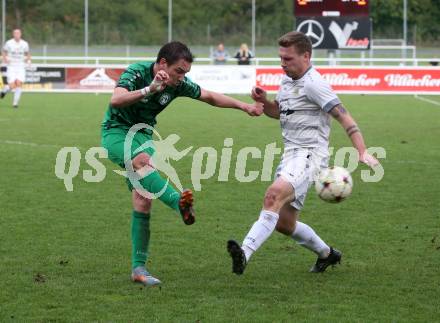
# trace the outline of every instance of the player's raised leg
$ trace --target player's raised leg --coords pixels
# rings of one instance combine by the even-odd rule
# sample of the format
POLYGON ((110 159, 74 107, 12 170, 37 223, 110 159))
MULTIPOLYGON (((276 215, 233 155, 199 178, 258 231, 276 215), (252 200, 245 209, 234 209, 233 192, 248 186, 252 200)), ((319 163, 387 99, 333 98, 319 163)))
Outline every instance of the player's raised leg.
POLYGON ((228 251, 232 259, 233 272, 237 274, 242 274, 252 254, 267 240, 274 230, 278 221, 280 211, 283 205, 293 200, 294 196, 294 191, 292 185, 281 177, 278 177, 272 185, 267 190, 264 199, 263 208, 257 221, 255 222, 246 236, 241 247, 239 245, 235 240, 228 240, 227 247, 228 251))
MULTIPOLYGON (((193 209, 193 195, 191 190, 184 190, 181 194, 166 180, 159 173, 152 164, 150 156, 145 153, 139 153, 132 161, 133 167, 135 171, 143 171, 149 173, 141 179, 140 183, 147 193, 158 194, 158 199, 181 214, 183 220, 185 224, 190 225, 195 222, 195 213, 193 209), (162 192, 161 195, 157 193, 162 192)), ((142 176, 144 174, 138 174, 142 176)))
POLYGON ((313 272, 324 272, 328 266, 333 265, 340 262, 342 255, 339 251, 327 245, 316 233, 311 227, 304 223, 298 221, 299 211, 288 203, 283 206, 280 212, 279 220, 276 226, 276 230, 281 233, 292 238, 294 240, 300 245, 309 250, 317 254, 318 258, 315 264, 310 271, 313 272))

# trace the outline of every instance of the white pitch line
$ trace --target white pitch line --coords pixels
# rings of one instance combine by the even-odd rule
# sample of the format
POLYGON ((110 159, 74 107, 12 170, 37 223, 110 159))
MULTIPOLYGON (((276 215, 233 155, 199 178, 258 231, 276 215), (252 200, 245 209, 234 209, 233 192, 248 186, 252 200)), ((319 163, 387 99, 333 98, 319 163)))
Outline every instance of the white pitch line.
POLYGON ((435 105, 440 106, 440 102, 426 98, 420 96, 416 94, 417 95, 414 95, 415 98, 421 101, 422 101, 435 105))
POLYGON ((62 148, 62 146, 58 145, 44 144, 40 144, 29 142, 18 141, 12 140, 0 140, 0 143, 4 144, 17 145, 21 145, 35 147, 43 147, 58 148, 62 148))
POLYGON ((409 164, 428 165, 435 165, 439 166, 440 164, 440 162, 428 162, 424 161, 408 160, 383 160, 382 163, 386 163, 403 164, 409 164))

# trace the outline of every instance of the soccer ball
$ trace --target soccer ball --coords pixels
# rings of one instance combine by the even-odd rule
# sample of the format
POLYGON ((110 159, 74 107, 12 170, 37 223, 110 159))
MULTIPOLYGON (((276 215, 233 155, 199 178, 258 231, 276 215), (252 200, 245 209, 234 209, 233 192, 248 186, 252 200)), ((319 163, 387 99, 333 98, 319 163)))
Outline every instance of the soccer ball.
POLYGON ((327 202, 335 203, 339 203, 350 195, 352 191, 353 185, 352 177, 348 171, 344 168, 336 166, 333 166, 326 169, 321 170, 317 177, 315 181, 315 188, 318 195, 321 199, 327 202))

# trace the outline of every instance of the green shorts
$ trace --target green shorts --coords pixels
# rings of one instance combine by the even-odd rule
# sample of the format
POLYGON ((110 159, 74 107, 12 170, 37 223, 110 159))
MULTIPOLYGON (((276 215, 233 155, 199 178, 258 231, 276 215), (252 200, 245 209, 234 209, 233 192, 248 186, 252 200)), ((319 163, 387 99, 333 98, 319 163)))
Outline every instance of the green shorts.
MULTIPOLYGON (((128 133, 128 129, 119 128, 115 127, 116 128, 102 129, 101 134, 101 145, 108 150, 108 158, 114 163, 125 169, 125 158, 131 160, 136 157, 139 153, 143 152, 151 156, 155 153, 155 149, 153 145, 152 135, 147 133, 144 131, 137 131, 134 136, 131 145, 124 154, 124 147, 125 139, 128 133), (151 144, 139 151, 135 152, 139 147, 149 141, 151 144)), ((127 177, 127 184, 131 192, 133 187, 127 177)))

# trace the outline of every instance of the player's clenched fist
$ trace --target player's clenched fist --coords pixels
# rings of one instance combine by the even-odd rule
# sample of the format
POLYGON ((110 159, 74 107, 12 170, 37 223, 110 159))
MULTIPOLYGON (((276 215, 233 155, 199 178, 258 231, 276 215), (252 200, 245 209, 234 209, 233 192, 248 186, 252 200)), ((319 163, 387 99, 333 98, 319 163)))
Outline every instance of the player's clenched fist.
POLYGON ((169 75, 164 71, 162 70, 157 72, 152 82, 149 87, 150 87, 150 91, 153 93, 162 91, 165 87, 168 80, 169 80, 169 75))
POLYGON ((248 115, 253 116, 259 116, 263 114, 263 104, 261 103, 253 103, 255 104, 250 105, 252 104, 247 105, 244 110, 248 115))
POLYGON ((260 102, 264 102, 267 98, 267 92, 264 90, 258 87, 253 87, 251 94, 252 99, 255 101, 260 102))

